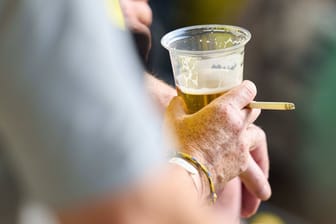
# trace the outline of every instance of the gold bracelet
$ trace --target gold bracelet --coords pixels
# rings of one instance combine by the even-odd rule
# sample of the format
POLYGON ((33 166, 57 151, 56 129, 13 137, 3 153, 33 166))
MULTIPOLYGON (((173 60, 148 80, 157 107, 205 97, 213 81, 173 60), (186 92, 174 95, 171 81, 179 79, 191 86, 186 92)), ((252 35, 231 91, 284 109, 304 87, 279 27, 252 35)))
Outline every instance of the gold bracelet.
POLYGON ((178 152, 177 151, 176 156, 184 159, 188 161, 192 164, 197 168, 198 168, 204 173, 208 180, 210 188, 210 197, 211 201, 213 204, 215 203, 217 199, 217 195, 215 191, 214 183, 212 179, 211 174, 205 166, 196 159, 190 155, 182 152, 178 152))

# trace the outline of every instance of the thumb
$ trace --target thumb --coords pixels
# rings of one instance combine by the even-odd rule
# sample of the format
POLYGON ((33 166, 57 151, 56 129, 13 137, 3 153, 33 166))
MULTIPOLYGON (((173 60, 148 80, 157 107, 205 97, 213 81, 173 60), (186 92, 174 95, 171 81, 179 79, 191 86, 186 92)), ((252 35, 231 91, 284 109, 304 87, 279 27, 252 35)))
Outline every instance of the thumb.
POLYGON ((241 109, 243 108, 254 99, 257 93, 257 90, 255 85, 252 81, 244 80, 240 85, 235 87, 221 97, 219 99, 225 104, 230 104, 235 106, 239 108, 237 109, 241 109))

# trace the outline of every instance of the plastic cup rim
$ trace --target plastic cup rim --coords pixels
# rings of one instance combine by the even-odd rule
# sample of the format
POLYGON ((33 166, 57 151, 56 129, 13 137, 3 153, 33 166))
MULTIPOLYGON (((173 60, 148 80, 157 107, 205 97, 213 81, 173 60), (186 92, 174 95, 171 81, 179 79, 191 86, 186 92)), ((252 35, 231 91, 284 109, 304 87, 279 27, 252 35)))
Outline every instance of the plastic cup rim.
POLYGON ((161 45, 169 51, 173 51, 180 54, 195 55, 213 54, 224 53, 235 51, 243 47, 249 42, 251 38, 251 34, 247 29, 237 26, 232 25, 210 24, 205 24, 203 25, 199 25, 189 26, 181 28, 176 29, 164 35, 161 39, 161 45), (221 49, 211 50, 185 50, 168 47, 173 42, 182 38, 184 36, 178 37, 173 37, 178 33, 195 29, 199 29, 202 28, 225 28, 229 30, 238 30, 244 34, 246 35, 246 36, 245 40, 241 43, 237 45, 221 49))

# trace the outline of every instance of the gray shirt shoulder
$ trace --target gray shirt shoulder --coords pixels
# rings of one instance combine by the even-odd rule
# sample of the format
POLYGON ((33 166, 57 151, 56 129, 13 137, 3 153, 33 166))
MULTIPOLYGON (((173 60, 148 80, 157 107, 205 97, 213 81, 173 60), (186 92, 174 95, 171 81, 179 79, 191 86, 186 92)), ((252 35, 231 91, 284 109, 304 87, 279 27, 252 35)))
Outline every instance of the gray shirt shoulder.
POLYGON ((151 105, 144 92, 141 77, 143 71, 134 55, 130 39, 126 32, 117 29, 109 23, 102 1, 62 0, 7 0, 0 0, 0 68, 0 128, 5 134, 11 146, 8 153, 27 192, 50 205, 61 206, 106 192, 117 192, 140 176, 147 170, 161 160, 160 131, 151 105))

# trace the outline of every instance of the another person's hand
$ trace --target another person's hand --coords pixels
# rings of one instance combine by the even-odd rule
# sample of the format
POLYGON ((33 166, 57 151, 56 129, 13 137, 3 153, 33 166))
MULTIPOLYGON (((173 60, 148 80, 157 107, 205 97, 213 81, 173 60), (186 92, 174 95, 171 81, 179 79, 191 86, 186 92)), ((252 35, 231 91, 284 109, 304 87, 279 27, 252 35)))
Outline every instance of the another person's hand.
POLYGON ((127 27, 132 33, 137 46, 138 51, 141 58, 144 62, 147 58, 149 50, 151 47, 151 37, 150 26, 152 22, 152 13, 151 9, 148 4, 148 0, 120 0, 121 6, 126 22, 127 27))
POLYGON ((224 95, 218 98, 198 112, 190 115, 186 114, 183 101, 177 97, 173 99, 167 110, 166 119, 166 123, 171 126, 177 137, 177 148, 183 152, 190 154, 198 159, 207 166, 212 174, 216 187, 216 191, 221 191, 227 182, 242 173, 242 179, 251 194, 261 199, 267 199, 270 195, 270 189, 267 179, 254 160, 251 156, 250 151, 256 148, 264 135, 251 125, 257 118, 260 114, 260 110, 250 109, 244 107, 255 98, 256 92, 256 88, 254 84, 248 81, 244 81, 241 85, 233 89, 224 95))

